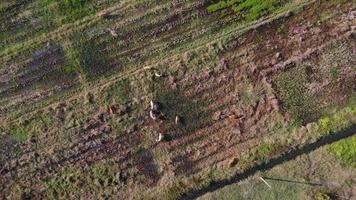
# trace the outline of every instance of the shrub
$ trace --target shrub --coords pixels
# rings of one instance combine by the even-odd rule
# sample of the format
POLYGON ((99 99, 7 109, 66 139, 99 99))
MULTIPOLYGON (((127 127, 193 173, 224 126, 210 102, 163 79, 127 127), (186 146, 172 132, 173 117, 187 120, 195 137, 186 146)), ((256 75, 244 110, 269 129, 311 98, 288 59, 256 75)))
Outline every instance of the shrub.
POLYGON ((330 196, 327 194, 323 192, 317 192, 314 197, 315 199, 316 200, 331 200, 330 196))

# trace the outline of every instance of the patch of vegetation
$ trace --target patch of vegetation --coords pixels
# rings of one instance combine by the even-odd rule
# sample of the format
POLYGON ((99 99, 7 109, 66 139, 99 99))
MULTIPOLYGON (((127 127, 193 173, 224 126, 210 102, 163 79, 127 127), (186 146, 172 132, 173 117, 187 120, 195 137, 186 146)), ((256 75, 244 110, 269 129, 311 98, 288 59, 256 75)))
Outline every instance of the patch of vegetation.
MULTIPOLYGON (((121 79, 116 82, 105 88, 99 93, 98 97, 99 103, 100 105, 104 105, 107 107, 113 105, 117 105, 124 106, 131 98, 132 92, 132 88, 130 84, 130 80, 128 79, 121 79)), ((109 122, 112 126, 112 131, 117 134, 121 134, 124 130, 130 126, 130 123, 134 123, 133 122, 131 118, 130 119, 128 114, 124 114, 124 115, 119 117, 119 119, 115 118, 109 118, 109 122)), ((134 106, 129 108, 130 112, 134 112, 135 113, 139 112, 137 106, 134 106)))
POLYGON ((321 192, 317 192, 314 197, 315 199, 316 200, 331 200, 331 198, 327 193, 321 192))
POLYGON ((165 190, 163 195, 164 197, 164 199, 171 200, 177 199, 178 198, 184 194, 187 190, 187 189, 183 183, 181 182, 177 182, 173 184, 174 185, 170 187, 165 190))
POLYGON ((288 71, 278 76, 276 80, 277 89, 282 103, 282 107, 285 112, 289 113, 293 120, 297 123, 301 124, 305 124, 314 120, 320 116, 319 111, 315 97, 307 93, 306 84, 308 81, 310 72, 309 67, 298 67, 288 71))
POLYGON ((200 102, 191 100, 187 98, 179 91, 174 91, 158 86, 158 89, 154 92, 155 100, 159 103, 160 111, 165 115, 164 117, 166 122, 166 131, 175 135, 174 137, 179 137, 180 134, 189 133, 207 125, 210 121, 210 116, 208 112, 201 112, 201 109, 205 106, 205 102, 200 102), (180 119, 180 123, 176 124, 174 122, 177 115, 180 119))
POLYGON ((208 7, 208 11, 213 12, 219 11, 223 11, 227 9, 229 9, 236 13, 236 14, 240 16, 247 21, 252 21, 256 20, 265 15, 269 14, 281 6, 284 1, 276 0, 225 0, 214 3, 208 7))
POLYGON ((250 152, 249 157, 250 157, 252 161, 265 160, 267 160, 270 156, 274 154, 278 147, 276 144, 263 144, 255 148, 253 148, 250 152))
POLYGON ((276 154, 276 150, 277 152, 280 148, 280 145, 278 144, 270 143, 268 144, 262 144, 249 150, 249 152, 241 157, 239 161, 239 164, 242 168, 251 166, 251 164, 256 162, 265 161, 269 160, 271 157, 272 156, 276 154))
POLYGON ((328 1, 335 5, 347 2, 349 0, 326 0, 328 1))
POLYGON ((11 4, 13 3, 8 0, 2 0, 4 1, 0 2, 0 11, 4 10, 11 5, 13 5, 11 4))
POLYGON ((335 82, 338 78, 339 77, 339 73, 338 68, 334 67, 333 66, 330 70, 330 74, 332 81, 334 81, 335 82))
POLYGON ((129 99, 131 91, 130 82, 128 79, 123 79, 121 80, 120 80, 106 88, 100 93, 100 98, 103 98, 103 102, 108 105, 113 104, 118 104, 126 102, 129 99))
POLYGON ((205 172, 198 177, 189 177, 186 181, 182 182, 177 182, 173 183, 170 187, 166 188, 163 194, 164 199, 175 199, 182 198, 183 195, 191 189, 193 188, 197 190, 208 187, 210 185, 215 181, 213 180, 218 180, 216 176, 216 171, 210 170, 205 172))
POLYGON ((17 199, 24 199, 23 197, 28 193, 30 189, 26 188, 18 183, 13 183, 8 185, 4 188, 3 193, 10 194, 9 196, 8 194, 8 198, 17 199))
POLYGON ((262 88, 256 87, 254 87, 251 78, 248 76, 244 76, 242 81, 238 87, 240 92, 239 94, 240 94, 241 103, 246 106, 254 106, 261 99, 263 92, 262 88))
POLYGON ((9 133, 15 140, 20 141, 25 141, 36 135, 38 133, 43 132, 50 127, 52 123, 50 119, 47 115, 43 115, 39 113, 29 119, 24 120, 24 121, 19 123, 15 123, 9 126, 8 130, 7 130, 9 133))
POLYGON ((64 70, 67 73, 79 72, 88 80, 93 80, 97 79, 106 73, 111 69, 108 55, 103 51, 105 48, 105 44, 100 44, 93 39, 89 39, 84 35, 80 34, 73 37, 74 44, 66 46, 66 55, 68 63, 64 70))
POLYGON ((318 137, 328 134, 332 132, 339 131, 352 125, 354 119, 356 114, 356 108, 354 107, 347 107, 335 114, 330 116, 325 116, 319 119, 317 125, 318 123, 318 134, 317 132, 318 137))
POLYGON ((68 170, 62 174, 57 175, 50 179, 48 183, 48 187, 47 194, 49 199, 57 199, 60 197, 64 197, 68 196, 71 191, 75 188, 78 187, 78 183, 81 176, 80 171, 78 170, 70 169, 72 170, 68 170))
POLYGON ((345 139, 331 145, 330 144, 329 150, 331 153, 339 157, 340 157, 344 164, 348 165, 354 168, 356 168, 356 136, 353 136, 353 137, 345 139))
POLYGON ((286 122, 287 121, 281 120, 277 120, 275 121, 274 121, 269 125, 268 130, 269 133, 282 134, 290 133, 298 127, 295 124, 286 122))
POLYGON ((40 0, 40 4, 43 9, 41 14, 47 19, 60 25, 61 24, 73 22, 82 18, 96 11, 95 4, 92 3, 92 0, 40 0))
POLYGON ((209 197, 205 199, 214 200, 235 200, 244 199, 242 195, 239 193, 242 191, 237 190, 235 185, 229 185, 231 186, 227 186, 221 189, 207 195, 205 195, 209 197))
POLYGON ((120 184, 120 177, 117 177, 115 171, 110 166, 101 164, 95 164, 87 169, 81 170, 79 169, 69 168, 62 172, 57 174, 49 179, 47 183, 47 195, 49 199, 64 199, 72 197, 80 198, 80 193, 84 191, 89 192, 92 194, 101 194, 107 197, 112 196, 111 186, 120 184))
POLYGON ((317 25, 320 25, 326 22, 331 16, 331 14, 326 11, 322 11, 324 12, 320 12, 316 18, 314 23, 317 25))
POLYGON ((313 131, 311 135, 307 136, 309 137, 314 141, 318 140, 329 134, 338 132, 343 130, 351 126, 356 123, 356 99, 355 95, 352 95, 348 100, 340 105, 336 106, 333 110, 329 110, 315 123, 317 128, 313 131))
POLYGON ((283 22, 282 24, 278 26, 277 31, 277 33, 285 33, 286 31, 286 26, 283 22))
POLYGON ((189 189, 193 188, 197 190, 200 189, 208 187, 215 179, 213 171, 209 170, 210 171, 206 172, 198 178, 199 177, 191 177, 184 183, 180 182, 176 182, 165 190, 163 194, 164 199, 177 199, 182 197, 189 189))

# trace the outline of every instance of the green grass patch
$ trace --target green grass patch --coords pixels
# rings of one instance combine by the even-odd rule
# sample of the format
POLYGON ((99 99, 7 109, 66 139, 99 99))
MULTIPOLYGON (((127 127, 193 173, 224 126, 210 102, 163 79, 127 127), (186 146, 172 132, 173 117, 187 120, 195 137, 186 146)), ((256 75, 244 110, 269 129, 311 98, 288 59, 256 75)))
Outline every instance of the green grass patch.
POLYGON ((243 169, 250 167, 253 163, 264 161, 268 161, 272 156, 277 154, 277 153, 281 148, 280 144, 268 143, 266 143, 252 148, 245 154, 243 154, 239 160, 238 164, 242 170, 243 169))
POLYGON ((354 137, 344 139, 336 143, 330 145, 329 148, 330 153, 334 154, 335 155, 340 158, 343 162, 345 164, 354 168, 356 168, 356 136, 352 136, 354 137))
POLYGON ((39 113, 29 119, 27 119, 22 122, 10 125, 8 130, 7 130, 12 137, 16 140, 21 141, 25 141, 41 132, 44 132, 46 128, 47 130, 52 124, 52 123, 50 119, 47 115, 43 115, 39 113))
POLYGON ((251 150, 248 157, 252 161, 266 160, 269 159, 270 156, 274 154, 277 149, 278 146, 275 144, 263 144, 259 146, 252 149, 251 150))
POLYGON ((227 0, 223 1, 220 1, 212 4, 207 8, 209 12, 224 11, 227 9, 231 10, 235 13, 240 16, 247 21, 253 21, 258 19, 263 16, 271 13, 281 6, 284 1, 278 0, 227 0))
POLYGON ((92 0, 41 0, 39 5, 43 8, 41 14, 43 16, 48 20, 55 23, 59 25, 67 23, 73 22, 93 13, 97 10, 92 0))
POLYGON ((346 107, 339 112, 329 116, 325 116, 319 119, 317 123, 318 125, 318 134, 317 132, 318 137, 320 137, 336 131, 340 131, 343 129, 352 125, 354 119, 356 115, 356 107, 346 107))

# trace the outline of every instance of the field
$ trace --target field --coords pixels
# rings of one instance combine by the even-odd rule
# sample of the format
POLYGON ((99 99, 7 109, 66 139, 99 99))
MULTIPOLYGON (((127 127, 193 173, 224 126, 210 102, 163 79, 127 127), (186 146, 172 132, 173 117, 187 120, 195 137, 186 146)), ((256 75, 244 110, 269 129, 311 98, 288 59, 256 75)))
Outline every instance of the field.
POLYGON ((355 199, 356 131, 356 1, 338 0, 319 1, 307 0, 235 0, 221 1, 199 0, 125 0, 121 1, 103 0, 45 0, 17 1, 3 0, 0 6, 0 199, 287 199, 355 199), (259 177, 263 177, 273 186, 269 190, 259 177))
MULTIPOLYGON (((300 156, 293 160, 282 164, 266 171, 260 172, 237 184, 232 184, 212 193, 208 193, 198 199, 200 200, 217 199, 221 200, 246 199, 315 199, 319 200, 324 199, 350 199, 354 198, 355 176, 354 170, 341 160, 333 156, 332 152, 334 148, 342 143, 346 143, 349 141, 344 139, 334 144, 324 146, 313 152, 300 156), (261 181, 260 177, 263 177, 271 187, 271 189, 261 181)), ((355 141, 356 137, 354 135, 351 140, 355 141)), ((355 148, 355 143, 349 147, 355 148)))

